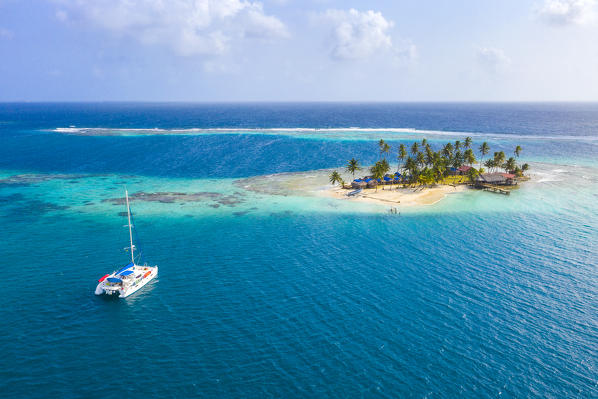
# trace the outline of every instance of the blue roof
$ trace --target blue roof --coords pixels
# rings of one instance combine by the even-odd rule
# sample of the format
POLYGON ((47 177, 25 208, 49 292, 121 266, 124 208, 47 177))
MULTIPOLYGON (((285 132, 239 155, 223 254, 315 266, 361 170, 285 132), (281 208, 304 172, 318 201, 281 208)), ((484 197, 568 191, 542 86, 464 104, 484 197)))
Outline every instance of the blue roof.
POLYGON ((381 179, 379 178, 376 180, 379 182, 381 182, 381 179))
POLYGON ((385 175, 384 180, 389 181, 393 180, 392 179, 391 177, 386 176, 385 175))
POLYGON ((119 274, 120 276, 124 276, 129 275, 133 273, 133 270, 126 270, 124 271, 119 274))
POLYGON ((371 178, 368 178, 364 180, 366 181, 364 182, 368 182, 372 180, 371 178))
POLYGON ((354 182, 361 182, 362 180, 358 178, 359 179, 355 179, 354 182))
POLYGON ((124 271, 134 266, 134 263, 130 263, 124 267, 117 272, 116 274, 119 274, 124 271))
POLYGON ((109 277, 106 279, 110 282, 114 283, 118 283, 122 282, 122 280, 118 278, 114 277, 109 277))

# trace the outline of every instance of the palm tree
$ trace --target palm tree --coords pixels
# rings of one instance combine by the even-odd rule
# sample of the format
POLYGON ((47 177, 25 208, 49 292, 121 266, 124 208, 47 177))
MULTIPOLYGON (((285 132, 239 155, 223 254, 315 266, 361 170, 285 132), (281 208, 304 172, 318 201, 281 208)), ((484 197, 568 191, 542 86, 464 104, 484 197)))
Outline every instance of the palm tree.
POLYGON ((335 171, 330 174, 329 179, 330 183, 334 185, 338 183, 343 183, 343 180, 339 173, 336 171, 335 171))
POLYGON ((517 166, 515 158, 511 157, 505 162, 504 167, 507 172, 511 172, 515 170, 517 166))
POLYGON ((411 148, 411 151, 413 155, 417 155, 418 151, 419 151, 419 147, 417 142, 414 142, 411 148))
MULTIPOLYGON (((398 156, 398 160, 402 161, 401 162, 406 158, 407 154, 406 150, 405 145, 401 143, 399 146, 398 156)), ((397 168, 397 172, 398 170, 400 168, 397 168)))
POLYGON ((386 144, 384 140, 382 139, 380 139, 378 143, 380 154, 384 153, 383 152, 384 147, 386 144))
POLYGON ((352 159, 348 161, 348 163, 345 170, 353 175, 353 178, 355 178, 355 172, 361 170, 361 166, 359 165, 359 161, 354 158, 352 158, 352 159))
POLYGON ((464 156, 463 155, 461 152, 462 151, 457 150, 454 156, 453 162, 453 166, 457 169, 461 166, 462 166, 464 156))
POLYGON ((468 170, 467 175, 469 178, 471 183, 474 183, 476 178, 479 174, 479 171, 472 167, 468 170))
POLYGON ((429 145, 427 145, 425 146, 426 156, 426 164, 431 166, 434 162, 434 153, 429 145))
POLYGON ((455 140, 455 151, 459 151, 461 147, 461 143, 458 139, 456 142, 455 140))
POLYGON ((427 145, 427 139, 425 138, 423 138, 421 142, 421 146, 424 147, 428 146, 427 145))
POLYGON ((444 165, 443 164, 439 162, 435 162, 433 167, 434 173, 435 182, 438 182, 443 180, 446 169, 444 165))
POLYGON ((418 169, 417 165, 415 161, 412 157, 407 157, 404 167, 409 173, 410 175, 410 182, 413 182, 415 178, 416 178, 418 173, 418 169))
POLYGON ((465 162, 471 166, 476 162, 475 156, 473 150, 470 148, 469 148, 465 151, 464 156, 465 162))
POLYGON ((494 155, 494 161, 495 167, 500 168, 504 168, 504 165, 506 157, 504 152, 502 151, 498 152, 495 152, 494 155))
POLYGON ((380 163, 383 174, 387 174, 390 169, 390 165, 386 159, 383 159, 380 163))
POLYGON ((452 143, 449 142, 443 147, 442 152, 445 157, 450 160, 452 158, 453 152, 453 147, 452 143))
POLYGON ((482 156, 481 155, 480 164, 480 169, 483 162, 484 156, 488 154, 490 150, 490 148, 487 142, 483 142, 481 146, 480 145, 479 150, 482 156))
POLYGON ((416 156, 416 160, 419 165, 422 166, 424 165, 425 161, 423 153, 419 152, 418 152, 416 156))
POLYGON ((489 171, 493 168, 495 167, 495 163, 493 159, 488 159, 484 164, 485 167, 488 168, 489 171))
MULTIPOLYGON (((380 179, 384 176, 384 165, 379 161, 380 162, 376 162, 376 164, 370 168, 370 172, 371 172, 373 178, 377 180, 380 179)), ((376 190, 377 192, 378 185, 376 185, 376 190)))
MULTIPOLYGON (((390 151, 390 146, 386 143, 384 143, 384 144, 380 151, 381 151, 381 155, 386 154, 388 154, 390 151)), ((385 155, 384 158, 385 160, 385 155)))
POLYGON ((517 145, 514 152, 518 159, 520 155, 521 150, 522 152, 522 147, 518 145, 517 145))
POLYGON ((420 176, 420 182, 421 182, 425 185, 430 185, 434 183, 435 181, 434 171, 433 170, 429 168, 425 168, 420 176), (421 176, 422 177, 424 178, 422 180, 421 176))
POLYGON ((464 144, 465 148, 467 149, 471 148, 472 141, 471 137, 466 137, 464 144))
POLYGON ((530 168, 529 164, 525 163, 526 164, 523 164, 521 168, 522 172, 526 172, 530 168))
POLYGON ((405 162, 405 169, 409 171, 410 172, 415 171, 417 168, 417 166, 413 158, 412 157, 408 157, 405 162))

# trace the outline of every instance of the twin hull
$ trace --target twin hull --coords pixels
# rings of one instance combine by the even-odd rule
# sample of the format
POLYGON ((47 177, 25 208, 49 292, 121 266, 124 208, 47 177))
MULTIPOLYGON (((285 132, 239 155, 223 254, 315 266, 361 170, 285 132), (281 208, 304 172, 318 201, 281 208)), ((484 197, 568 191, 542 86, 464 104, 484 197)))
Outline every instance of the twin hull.
POLYGON ((144 286, 150 281, 157 276, 158 272, 158 267, 142 267, 137 265, 134 267, 139 267, 145 269, 147 269, 149 274, 145 273, 145 270, 142 270, 146 275, 139 280, 134 284, 128 285, 123 287, 115 286, 109 286, 106 279, 99 283, 96 288, 95 293, 96 295, 100 295, 104 294, 109 295, 117 295, 121 298, 125 298, 131 295, 140 289, 144 286))

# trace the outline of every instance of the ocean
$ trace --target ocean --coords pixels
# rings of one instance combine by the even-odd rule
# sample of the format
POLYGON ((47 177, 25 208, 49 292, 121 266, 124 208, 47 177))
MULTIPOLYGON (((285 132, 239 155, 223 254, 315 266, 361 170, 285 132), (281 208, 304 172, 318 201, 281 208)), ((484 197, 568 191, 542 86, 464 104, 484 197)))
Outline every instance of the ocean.
POLYGON ((296 103, 200 104, 114 103, 4 103, 0 105, 0 229, 1 277, 0 398, 156 397, 273 398, 377 397, 394 398, 505 397, 598 398, 598 103, 420 104, 296 103), (511 156, 516 145, 524 147, 520 159, 531 164, 531 180, 509 196, 473 191, 453 194, 433 205, 404 209, 396 216, 383 207, 301 194, 293 184, 278 181, 289 173, 326 174, 335 169, 344 174, 345 162, 354 156, 367 166, 379 158, 377 141, 383 137, 393 148, 425 137, 433 146, 467 137, 511 156), (121 202, 125 185, 131 194, 138 241, 145 261, 160 268, 160 276, 130 298, 122 299, 93 295, 98 278, 128 263, 128 232, 121 202))

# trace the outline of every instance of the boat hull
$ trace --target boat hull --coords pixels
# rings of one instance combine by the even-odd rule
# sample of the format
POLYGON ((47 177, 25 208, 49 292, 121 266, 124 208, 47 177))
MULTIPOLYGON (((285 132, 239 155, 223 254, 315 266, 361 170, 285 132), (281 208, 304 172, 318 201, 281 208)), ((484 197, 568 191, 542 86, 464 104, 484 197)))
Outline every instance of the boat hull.
MULTIPOLYGON (((101 281, 97 286, 95 290, 95 295, 116 295, 120 298, 125 298, 137 292, 158 275, 158 267, 140 266, 136 265, 131 269, 135 272, 142 273, 142 277, 126 284, 122 285, 117 285, 111 284, 106 280, 101 281)), ((115 277, 114 273, 111 277, 115 277)))
POLYGON ((124 290, 121 290, 120 297, 121 298, 125 298, 133 294, 139 290, 156 277, 157 277, 158 271, 158 267, 156 266, 149 269, 153 269, 150 274, 140 280, 140 282, 134 286, 131 287, 124 290))

